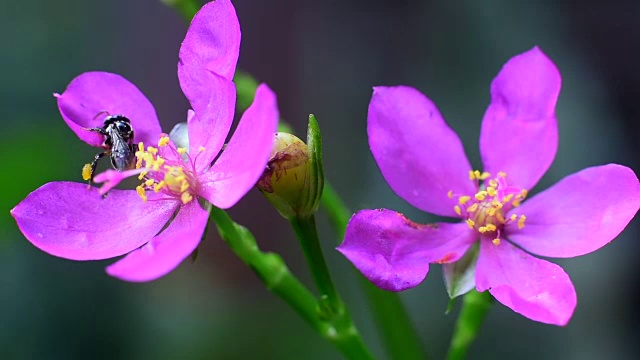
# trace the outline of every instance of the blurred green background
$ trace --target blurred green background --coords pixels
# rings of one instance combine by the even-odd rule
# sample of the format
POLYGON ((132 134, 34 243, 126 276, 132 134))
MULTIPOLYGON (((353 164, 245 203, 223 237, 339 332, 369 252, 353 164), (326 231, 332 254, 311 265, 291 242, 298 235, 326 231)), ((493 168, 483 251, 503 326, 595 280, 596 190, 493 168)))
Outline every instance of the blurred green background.
MULTIPOLYGON (((163 279, 144 284, 128 284, 105 275, 104 267, 113 261, 76 262, 55 258, 33 247, 19 232, 8 211, 39 185, 56 180, 81 181, 80 169, 97 151, 77 139, 60 118, 52 92, 62 92, 73 77, 88 70, 118 72, 136 84, 154 103, 165 130, 185 119, 187 106, 176 77, 177 52, 187 27, 179 15, 156 0, 125 1, 0 1, 1 75, 0 208, 0 359, 212 359, 338 359, 340 355, 262 286, 250 269, 244 266, 214 233, 202 244, 196 263, 186 262, 163 279)), ((556 161, 535 192, 584 167, 614 162, 640 169, 640 22, 640 4, 636 1, 507 1, 312 0, 235 1, 243 32, 240 67, 270 85, 278 94, 281 114, 299 132, 303 132, 308 113, 316 113, 324 135, 325 174, 353 209, 386 207, 403 212, 416 221, 432 220, 397 197, 382 179, 367 147, 366 114, 372 86, 404 84, 416 87, 433 99, 451 126, 458 132, 475 167, 480 167, 477 142, 481 119, 489 100, 489 84, 506 60, 538 44, 560 69, 564 83, 557 110, 560 129, 560 145, 556 161)), ((571 275, 578 293, 578 308, 569 326, 561 328, 535 323, 498 304, 493 308, 471 352, 470 359, 635 359, 640 348, 640 304, 639 219, 635 219, 623 234, 605 248, 584 257, 556 261, 571 275)), ((443 358, 460 304, 448 315, 444 314, 448 300, 438 265, 422 285, 401 295, 433 360, 443 358)), ((279 252, 302 279, 311 285, 294 233, 255 189, 230 214, 253 231, 263 249, 279 252)), ((383 352, 351 265, 338 254, 326 218, 320 215, 321 233, 332 272, 367 342, 382 359, 383 352)))

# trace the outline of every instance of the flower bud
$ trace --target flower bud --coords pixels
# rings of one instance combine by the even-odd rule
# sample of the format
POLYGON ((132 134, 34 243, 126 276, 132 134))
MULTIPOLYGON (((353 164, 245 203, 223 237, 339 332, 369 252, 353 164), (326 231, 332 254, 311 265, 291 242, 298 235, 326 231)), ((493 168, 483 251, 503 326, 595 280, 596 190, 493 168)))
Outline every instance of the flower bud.
POLYGON ((308 149, 306 144, 294 135, 286 133, 276 133, 274 147, 270 156, 267 168, 258 182, 257 186, 284 217, 290 218, 301 212, 304 201, 305 185, 308 180, 309 164, 308 149))
MULTIPOLYGON (((187 122, 181 122, 176 124, 169 134, 169 138, 172 140, 176 147, 180 147, 182 148, 189 149, 189 140, 187 122)), ((188 117, 194 116, 193 115, 192 111, 189 111, 188 117)))
POLYGON ((281 132, 275 134, 275 143, 265 171, 259 180, 257 185, 260 190, 284 217, 291 220, 295 217, 309 217, 317 210, 323 186, 323 176, 321 156, 321 141, 318 126, 315 118, 311 114, 309 126, 308 146, 301 140, 292 134, 281 132))

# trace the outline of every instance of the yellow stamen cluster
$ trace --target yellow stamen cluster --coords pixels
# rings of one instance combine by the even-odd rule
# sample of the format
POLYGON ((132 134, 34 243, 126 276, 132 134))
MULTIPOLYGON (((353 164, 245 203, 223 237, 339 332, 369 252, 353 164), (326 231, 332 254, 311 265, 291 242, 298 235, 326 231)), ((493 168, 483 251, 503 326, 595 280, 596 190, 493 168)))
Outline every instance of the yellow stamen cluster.
POLYGON ((497 177, 491 178, 491 174, 475 170, 469 171, 469 178, 477 184, 481 181, 485 183, 478 192, 472 196, 466 195, 456 195, 452 190, 447 193, 448 198, 457 198, 457 204, 453 206, 455 213, 459 216, 466 216, 465 220, 470 229, 476 229, 479 233, 496 236, 492 239, 492 244, 499 245, 501 233, 504 224, 517 221, 518 230, 524 228, 526 217, 527 216, 512 214, 506 219, 504 214, 512 208, 519 206, 528 194, 527 190, 522 190, 516 194, 512 193, 507 195, 504 194, 506 186, 506 173, 502 172, 498 173, 497 177))
MULTIPOLYGON (((185 204, 193 200, 193 196, 188 191, 191 187, 189 176, 185 172, 183 167, 179 165, 177 166, 165 165, 166 160, 158 154, 158 148, 148 146, 145 151, 144 144, 140 143, 136 155, 137 159, 136 168, 145 168, 150 170, 144 171, 140 174, 139 179, 145 181, 135 189, 143 200, 147 200, 146 190, 152 190, 157 193, 166 188, 171 194, 179 194, 181 201, 185 204), (164 175, 160 181, 153 178, 148 178, 148 171, 160 172, 164 175)), ((169 138, 163 135, 158 142, 158 147, 163 147, 169 145, 169 138)), ((183 148, 178 148, 177 152, 182 155, 188 151, 183 148)))

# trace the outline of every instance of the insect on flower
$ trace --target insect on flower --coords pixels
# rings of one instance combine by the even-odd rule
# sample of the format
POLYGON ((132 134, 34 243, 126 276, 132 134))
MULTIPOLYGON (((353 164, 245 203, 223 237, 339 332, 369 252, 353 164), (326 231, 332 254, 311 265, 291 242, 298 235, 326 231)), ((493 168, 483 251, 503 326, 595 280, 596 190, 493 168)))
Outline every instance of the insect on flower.
MULTIPOLYGON (((133 169, 135 166, 135 152, 138 145, 133 143, 134 133, 133 129, 128 118, 120 114, 109 115, 105 118, 103 127, 89 128, 88 131, 97 132, 105 137, 102 146, 106 151, 96 154, 94 160, 89 164, 85 164, 82 170, 82 175, 84 180, 88 180, 90 185, 93 181, 94 174, 98 163, 105 155, 110 157, 112 167, 116 170, 121 171, 133 169)), ((96 115, 97 116, 106 112, 101 112, 96 115)))
MULTIPOLYGON (((86 184, 62 181, 45 184, 31 193, 10 212, 31 244, 52 255, 73 260, 97 260, 127 255, 107 268, 107 274, 126 281, 141 282, 157 279, 172 271, 197 248, 203 236, 209 217, 208 206, 202 206, 200 199, 204 199, 213 206, 224 209, 232 207, 253 187, 263 172, 272 149, 279 116, 275 94, 265 83, 257 87, 253 102, 240 118, 235 131, 222 151, 226 139, 232 127, 235 111, 236 90, 233 80, 240 47, 240 28, 235 10, 230 0, 216 0, 208 3, 195 15, 180 49, 177 78, 192 109, 187 111, 187 141, 176 145, 162 130, 154 108, 149 100, 135 85, 119 75, 100 71, 86 72, 73 79, 62 94, 54 94, 63 119, 80 140, 104 150, 96 159, 109 155, 113 168, 95 176, 96 181, 103 184, 101 188, 87 191, 86 184), (120 181, 135 175, 143 182, 135 190, 113 189, 120 181), (108 197, 100 196, 110 191, 108 197)), ((88 164, 82 174, 92 180, 92 164, 88 164)))

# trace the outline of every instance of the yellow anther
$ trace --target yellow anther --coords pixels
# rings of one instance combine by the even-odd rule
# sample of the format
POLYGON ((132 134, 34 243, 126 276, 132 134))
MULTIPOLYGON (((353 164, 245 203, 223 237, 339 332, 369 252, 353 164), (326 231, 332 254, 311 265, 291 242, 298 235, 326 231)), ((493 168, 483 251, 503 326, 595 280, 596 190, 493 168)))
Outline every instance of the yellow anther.
POLYGON ((153 169, 154 171, 158 171, 160 168, 165 162, 164 158, 158 157, 157 158, 153 163, 153 169))
POLYGON ((143 173, 142 171, 138 177, 139 180, 142 180, 148 173, 147 171, 143 171, 143 173))
POLYGON ((461 208, 457 205, 455 205, 454 208, 455 213, 460 216, 461 216, 461 208))
POLYGON ((517 217, 517 216, 516 214, 512 214, 510 217, 510 218, 511 221, 515 221, 517 217))
POLYGON ((484 226, 482 226, 478 228, 478 230, 480 233, 484 233, 488 231, 486 227, 484 226))
POLYGON ((145 203, 147 201, 148 197, 146 196, 146 192, 144 187, 142 186, 144 185, 140 185, 136 187, 136 190, 138 194, 142 199, 145 203))
POLYGON ((460 205, 464 205, 466 203, 471 199, 470 196, 460 196, 458 199, 460 205))
POLYGON ((168 136, 162 136, 159 140, 158 142, 158 146, 161 147, 165 146, 169 144, 170 140, 168 136))
MULTIPOLYGON (((143 152, 145 151, 143 142, 139 142, 141 143, 138 143, 138 150, 139 152, 143 152)), ((137 153, 136 154, 137 156, 137 153)))
POLYGON ((190 185, 187 181, 183 181, 180 188, 180 192, 184 192, 189 189, 190 185))
POLYGON ((475 212, 478 208, 478 203, 475 203, 470 206, 470 207, 465 210, 470 213, 471 213, 475 212))
POLYGON ((136 169, 138 169, 142 167, 142 159, 139 155, 137 151, 136 154, 136 166, 135 164, 136 169))
POLYGON ((527 197, 528 195, 528 190, 524 189, 522 189, 520 194, 522 198, 523 199, 527 197))
POLYGON ((164 180, 160 182, 155 184, 153 189, 156 193, 158 192, 165 187, 166 187, 166 183, 164 180))
POLYGON ((181 201, 182 199, 183 204, 187 204, 188 203, 193 199, 192 195, 187 192, 183 192, 181 196, 181 201))
POLYGON ((516 199, 514 201, 513 199, 512 205, 515 207, 519 207, 521 204, 521 200, 518 195, 517 197, 516 195, 516 199))
POLYGON ((466 220, 466 221, 470 229, 473 229, 475 225, 475 222, 473 220, 469 219, 466 220))
POLYGON ((492 240, 492 243, 497 246, 498 245, 500 244, 500 238, 496 238, 492 240))
POLYGON ((493 224, 487 224, 485 227, 486 231, 493 231, 497 230, 497 227, 493 224))
POLYGON ((509 202, 510 202, 514 195, 512 194, 510 194, 506 196, 503 199, 503 204, 505 204, 509 202))
POLYGON ((148 167, 152 164, 154 160, 153 155, 147 152, 143 152, 136 155, 137 156, 142 159, 141 164, 141 166, 143 161, 144 163, 144 167, 148 167))
POLYGON ((144 184, 147 187, 149 187, 155 183, 155 181, 153 179, 149 179, 145 181, 144 184))
POLYGON ((147 147, 147 152, 152 154, 155 155, 157 154, 158 150, 157 148, 150 146, 147 147))
POLYGON ((497 192, 495 188, 491 186, 489 186, 486 191, 487 191, 488 195, 493 197, 496 196, 497 192))
POLYGON ((498 186, 498 182, 494 179, 492 179, 489 181, 489 185, 492 187, 497 188, 498 186))
POLYGON ((520 229, 524 228, 525 224, 526 217, 525 215, 521 215, 518 221, 517 225, 519 229, 520 229))
POLYGON ((200 151, 198 152, 204 152, 206 150, 204 146, 200 146, 198 150, 200 151))
POLYGON ((479 191, 479 192, 475 194, 475 199, 479 201, 483 201, 486 197, 488 193, 487 192, 487 191, 482 190, 484 191, 479 191))
POLYGON ((91 168, 91 164, 88 163, 84 165, 82 169, 82 176, 85 181, 90 179, 92 174, 91 168))
POLYGON ((180 154, 185 154, 187 151, 187 149, 182 147, 178 147, 180 148, 177 148, 177 152, 180 154))
POLYGON ((496 209, 501 209, 503 206, 503 204, 497 200, 493 200, 491 203, 491 206, 496 209))
POLYGON ((492 207, 492 208, 487 209, 487 214, 490 216, 495 216, 497 211, 497 209, 492 207))
POLYGON ((504 172, 500 171, 499 173, 498 171, 498 176, 504 178, 506 178, 507 174, 504 172))
POLYGON ((447 195, 449 198, 453 198, 453 191, 451 190, 450 189, 447 193, 447 195))
POLYGON ((481 179, 481 175, 483 175, 479 172, 481 171, 475 170, 474 173, 474 178, 477 179, 481 179))
POLYGON ((486 172, 483 172, 477 177, 481 180, 485 180, 490 177, 490 173, 486 172))
POLYGON ((469 178, 470 180, 474 180, 476 179, 475 176, 475 172, 472 170, 470 170, 469 173, 469 178))

